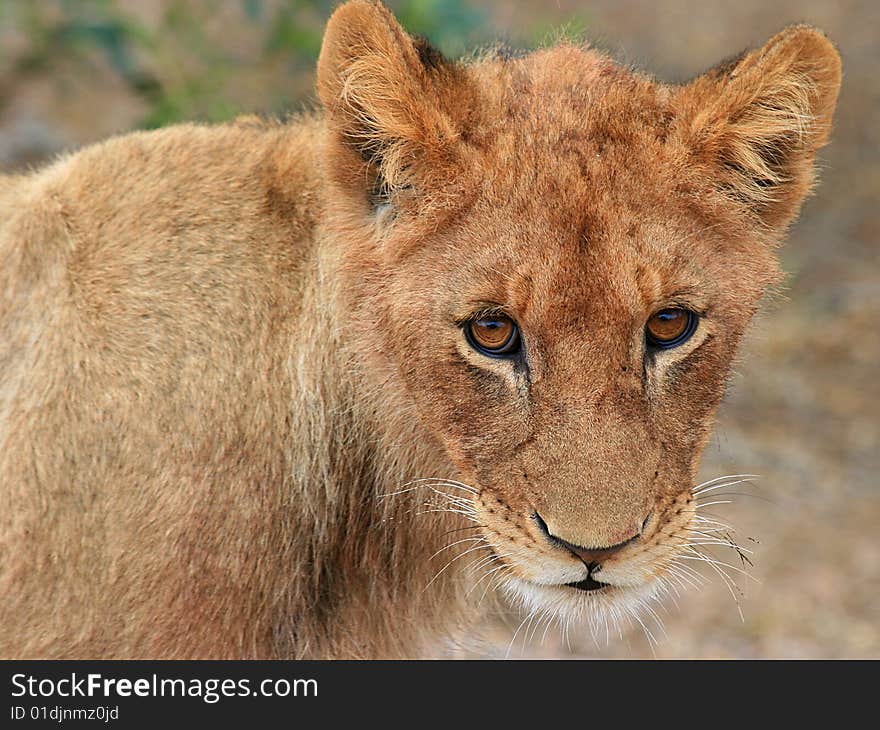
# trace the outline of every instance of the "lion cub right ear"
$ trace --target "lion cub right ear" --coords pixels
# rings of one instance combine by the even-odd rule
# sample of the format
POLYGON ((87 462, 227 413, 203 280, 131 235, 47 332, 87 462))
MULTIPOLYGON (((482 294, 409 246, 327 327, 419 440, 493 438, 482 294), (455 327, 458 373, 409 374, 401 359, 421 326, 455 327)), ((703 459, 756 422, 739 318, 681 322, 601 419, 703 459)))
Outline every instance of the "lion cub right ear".
POLYGON ((383 4, 366 0, 353 0, 337 9, 328 22, 317 67, 317 90, 336 144, 331 151, 331 174, 345 184, 362 188, 367 177, 367 192, 375 198, 391 198, 397 191, 430 186, 430 178, 454 164, 458 127, 449 109, 454 109, 461 96, 460 70, 424 41, 410 38, 383 4))
POLYGON ((782 229, 793 219, 813 182, 815 153, 828 139, 841 80, 841 62, 837 50, 821 31, 808 26, 792 26, 775 35, 763 47, 713 69, 681 89, 680 102, 684 110, 685 138, 696 160, 713 166, 721 188, 734 199, 744 204, 769 229, 782 229))

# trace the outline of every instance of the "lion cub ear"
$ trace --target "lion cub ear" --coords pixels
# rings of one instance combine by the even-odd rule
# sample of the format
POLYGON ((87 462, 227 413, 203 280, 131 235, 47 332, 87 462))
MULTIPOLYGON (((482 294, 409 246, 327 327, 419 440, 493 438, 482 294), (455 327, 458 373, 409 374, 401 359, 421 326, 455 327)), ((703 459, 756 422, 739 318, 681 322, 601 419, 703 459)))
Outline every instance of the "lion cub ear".
POLYGON ((806 26, 791 26, 770 39, 764 47, 718 66, 682 88, 679 93, 684 116, 686 142, 697 161, 710 165, 725 192, 746 205, 764 225, 774 229, 784 228, 794 217, 813 184, 815 152, 828 141, 841 79, 841 60, 835 48, 820 30, 806 26))
POLYGON ((376 200, 389 197, 397 191, 429 184, 430 174, 449 167, 458 133, 452 115, 446 111, 454 102, 450 99, 457 81, 458 68, 424 41, 410 38, 383 4, 366 0, 353 0, 337 9, 328 22, 317 67, 317 87, 335 143, 331 151, 332 174, 342 182, 363 188, 376 200))

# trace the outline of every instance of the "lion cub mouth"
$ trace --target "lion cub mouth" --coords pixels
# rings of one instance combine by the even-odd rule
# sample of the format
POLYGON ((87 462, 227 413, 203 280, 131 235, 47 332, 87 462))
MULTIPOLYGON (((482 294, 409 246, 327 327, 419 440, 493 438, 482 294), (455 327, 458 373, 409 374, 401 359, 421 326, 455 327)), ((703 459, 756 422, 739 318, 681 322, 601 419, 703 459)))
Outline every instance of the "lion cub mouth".
POLYGON ((593 579, 593 578, 589 576, 581 581, 563 584, 566 586, 585 592, 591 592, 611 587, 609 584, 600 582, 593 579))

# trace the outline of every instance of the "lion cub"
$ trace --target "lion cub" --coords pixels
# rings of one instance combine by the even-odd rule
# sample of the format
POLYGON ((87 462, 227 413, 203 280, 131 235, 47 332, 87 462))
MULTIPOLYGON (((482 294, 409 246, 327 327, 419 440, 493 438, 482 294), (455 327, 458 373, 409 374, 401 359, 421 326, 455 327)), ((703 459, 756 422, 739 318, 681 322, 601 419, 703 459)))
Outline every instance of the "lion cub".
POLYGON ((0 656, 23 657, 389 657, 434 654, 488 590, 565 619, 623 615, 659 594, 696 532, 694 477, 738 342, 766 288, 780 279, 774 250, 813 184, 814 154, 828 139, 841 75, 839 54, 819 30, 797 25, 684 85, 663 84, 582 46, 563 44, 518 58, 491 56, 460 64, 406 34, 382 4, 352 0, 330 18, 316 75, 323 112, 282 124, 243 119, 220 126, 185 125, 128 135, 79 151, 35 173, 0 180, 0 656))

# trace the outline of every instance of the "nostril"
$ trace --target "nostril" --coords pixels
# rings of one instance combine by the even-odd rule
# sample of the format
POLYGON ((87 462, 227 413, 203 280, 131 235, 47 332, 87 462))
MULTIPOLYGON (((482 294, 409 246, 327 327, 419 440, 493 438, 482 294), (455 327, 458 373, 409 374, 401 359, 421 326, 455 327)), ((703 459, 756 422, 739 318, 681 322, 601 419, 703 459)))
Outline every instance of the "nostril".
POLYGON ((540 515, 535 511, 532 516, 534 520, 538 526, 539 530, 548 538, 552 540, 553 538, 546 523, 540 515))

